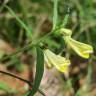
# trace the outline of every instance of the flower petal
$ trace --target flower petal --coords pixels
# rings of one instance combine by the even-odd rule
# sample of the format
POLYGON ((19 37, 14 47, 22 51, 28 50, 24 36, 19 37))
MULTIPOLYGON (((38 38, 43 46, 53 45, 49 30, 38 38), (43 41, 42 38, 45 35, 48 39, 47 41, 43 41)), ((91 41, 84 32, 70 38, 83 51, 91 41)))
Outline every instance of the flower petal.
POLYGON ((89 59, 90 53, 93 53, 93 49, 91 45, 86 44, 79 42, 75 40, 70 37, 71 38, 67 38, 65 39, 69 47, 71 47, 76 53, 82 57, 87 59, 88 57, 89 59))
POLYGON ((68 72, 68 68, 70 64, 70 60, 68 60, 65 58, 61 56, 55 54, 48 49, 46 49, 45 52, 44 52, 50 64, 50 65, 54 65, 58 70, 65 73, 68 72))
POLYGON ((44 53, 44 57, 46 64, 47 62, 47 67, 50 68, 54 67, 53 66, 51 63, 48 59, 46 55, 44 53))

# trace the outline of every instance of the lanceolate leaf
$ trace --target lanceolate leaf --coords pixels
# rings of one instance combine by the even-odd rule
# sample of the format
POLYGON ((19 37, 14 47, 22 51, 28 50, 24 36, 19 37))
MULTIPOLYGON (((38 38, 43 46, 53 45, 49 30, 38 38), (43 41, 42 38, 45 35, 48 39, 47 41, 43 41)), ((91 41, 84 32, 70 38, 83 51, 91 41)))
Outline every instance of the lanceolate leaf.
POLYGON ((41 82, 44 70, 44 55, 42 51, 39 47, 36 48, 37 54, 37 58, 36 71, 35 79, 34 84, 32 88, 32 89, 27 96, 34 96, 34 95, 37 91, 40 85, 40 81, 41 82))
POLYGON ((58 10, 57 12, 58 6, 58 0, 54 0, 54 5, 53 14, 54 12, 53 17, 53 31, 55 28, 57 23, 58 15, 58 10))
POLYGON ((26 33, 29 39, 30 38, 31 40, 32 36, 32 32, 29 27, 29 26, 26 25, 16 14, 10 7, 6 6, 5 6, 8 10, 12 16, 14 16, 19 23, 20 23, 21 27, 25 29, 26 31, 26 33))

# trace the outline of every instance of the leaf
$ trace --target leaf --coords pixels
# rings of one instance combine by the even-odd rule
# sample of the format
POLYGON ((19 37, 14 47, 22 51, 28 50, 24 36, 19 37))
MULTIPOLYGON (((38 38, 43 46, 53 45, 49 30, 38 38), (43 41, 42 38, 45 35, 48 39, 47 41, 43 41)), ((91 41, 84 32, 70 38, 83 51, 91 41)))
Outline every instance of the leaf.
POLYGON ((69 16, 70 16, 68 12, 65 16, 61 25, 61 28, 66 26, 68 22, 69 16))
POLYGON ((44 55, 42 51, 39 47, 36 48, 37 54, 37 58, 36 71, 35 79, 32 89, 28 95, 26 96, 34 96, 34 95, 37 91, 40 85, 40 81, 41 82, 44 71, 44 55))
POLYGON ((54 10, 53 19, 53 31, 55 28, 57 23, 58 15, 57 8, 58 8, 57 4, 58 6, 58 0, 54 0, 54 7, 53 12, 54 10))
POLYGON ((13 13, 15 12, 10 8, 11 7, 5 6, 11 14, 11 15, 15 17, 18 22, 20 23, 21 27, 23 27, 26 31, 28 33, 26 33, 29 38, 31 39, 32 37, 32 32, 28 26, 15 14, 17 13, 13 13))

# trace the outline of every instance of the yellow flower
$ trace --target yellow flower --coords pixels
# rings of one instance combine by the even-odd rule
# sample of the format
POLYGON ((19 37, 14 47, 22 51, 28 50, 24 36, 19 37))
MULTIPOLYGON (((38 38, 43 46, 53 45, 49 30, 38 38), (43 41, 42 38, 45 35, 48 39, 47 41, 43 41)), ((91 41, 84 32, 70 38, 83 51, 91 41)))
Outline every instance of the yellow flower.
POLYGON ((72 31, 68 29, 64 29, 64 27, 61 31, 60 29, 61 32, 59 33, 63 34, 63 37, 66 43, 69 47, 70 48, 71 48, 80 56, 87 59, 88 57, 89 59, 90 53, 93 53, 93 47, 90 45, 82 43, 71 38, 71 33, 72 31), (65 35, 66 34, 68 35, 65 35))
POLYGON ((82 57, 87 59, 88 57, 89 59, 90 53, 93 53, 93 49, 91 45, 90 47, 90 45, 79 42, 71 38, 66 38, 65 41, 67 42, 68 46, 72 48, 76 53, 82 57))
POLYGON ((49 65, 47 66, 51 67, 55 66, 56 68, 57 69, 62 72, 67 73, 69 68, 70 62, 70 60, 68 60, 65 58, 59 55, 57 55, 52 52, 48 49, 47 48, 44 52, 45 62, 49 65))

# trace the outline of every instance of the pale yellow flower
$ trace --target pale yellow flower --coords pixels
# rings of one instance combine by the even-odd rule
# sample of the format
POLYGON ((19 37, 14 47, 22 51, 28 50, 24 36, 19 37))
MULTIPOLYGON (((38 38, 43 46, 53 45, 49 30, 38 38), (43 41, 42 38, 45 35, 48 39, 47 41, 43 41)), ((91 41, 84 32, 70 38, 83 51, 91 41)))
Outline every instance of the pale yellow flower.
POLYGON ((90 45, 82 43, 71 38, 71 36, 72 32, 71 34, 72 31, 68 29, 64 29, 64 27, 61 31, 60 29, 60 33, 63 34, 63 37, 66 43, 69 47, 70 48, 71 48, 80 56, 87 59, 88 57, 89 59, 90 54, 93 53, 93 47, 90 45), (67 35, 66 36, 66 34, 67 34, 67 35))
POLYGON ((69 68, 70 62, 70 60, 68 60, 65 58, 59 55, 57 55, 49 50, 50 49, 48 49, 44 50, 45 63, 46 62, 47 63, 49 67, 54 67, 52 66, 57 67, 55 68, 62 72, 67 73, 69 68))
POLYGON ((93 53, 93 49, 91 45, 85 44, 77 41, 69 37, 68 39, 67 36, 65 40, 69 47, 73 49, 76 53, 82 57, 87 59, 88 57, 89 59, 90 54, 93 53))

